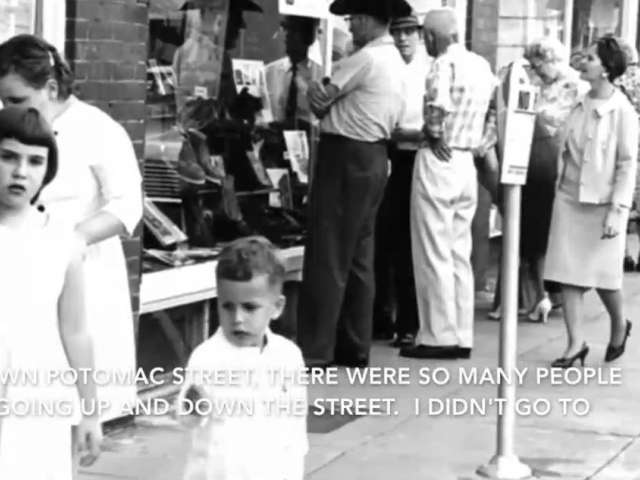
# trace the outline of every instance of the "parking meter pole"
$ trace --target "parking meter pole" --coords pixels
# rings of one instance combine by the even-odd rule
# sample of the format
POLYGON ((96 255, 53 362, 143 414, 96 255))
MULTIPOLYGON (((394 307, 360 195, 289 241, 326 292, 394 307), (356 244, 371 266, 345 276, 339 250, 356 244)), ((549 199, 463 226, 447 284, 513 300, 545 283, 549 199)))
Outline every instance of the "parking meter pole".
MULTIPOLYGON (((521 187, 517 185, 504 185, 504 191, 506 199, 505 212, 507 219, 504 235, 503 253, 501 266, 502 282, 501 287, 502 315, 500 337, 500 350, 499 367, 509 374, 513 372, 516 366, 517 348, 517 329, 519 250, 521 187)), ((503 457, 510 457, 515 456, 514 440, 515 428, 515 416, 516 382, 501 382, 498 389, 499 398, 505 399, 505 409, 498 417, 497 448, 497 455, 503 457)))
MULTIPOLYGON (((501 272, 501 307, 502 315, 500 337, 499 367, 513 379, 517 356, 517 325, 520 220, 521 185, 504 185, 505 215, 501 272)), ((520 462, 515 453, 514 438, 515 434, 516 414, 515 408, 517 383, 513 382, 501 382, 498 388, 498 397, 503 400, 502 409, 498 412, 497 433, 497 452, 489 464, 479 468, 477 473, 488 478, 504 480, 518 480, 530 477, 532 473, 528 466, 520 462)))

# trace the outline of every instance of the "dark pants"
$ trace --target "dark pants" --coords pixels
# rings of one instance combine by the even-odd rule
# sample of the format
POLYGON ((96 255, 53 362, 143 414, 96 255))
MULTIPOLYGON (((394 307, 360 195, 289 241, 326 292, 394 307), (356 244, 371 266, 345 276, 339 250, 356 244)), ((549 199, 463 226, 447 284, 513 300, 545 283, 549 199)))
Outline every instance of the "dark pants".
POLYGON ((416 152, 393 149, 390 153, 392 169, 385 191, 384 198, 378 214, 378 223, 376 227, 376 296, 374 316, 374 331, 384 333, 387 329, 388 312, 392 309, 395 302, 395 331, 399 336, 416 333, 418 328, 418 317, 411 245, 410 210, 410 201, 413 170, 416 152))
POLYGON ((392 252, 392 243, 394 239, 393 231, 391 230, 394 212, 392 208, 391 176, 388 181, 382 201, 377 213, 375 233, 375 252, 374 261, 375 283, 375 293, 373 317, 373 338, 386 339, 390 338, 395 331, 394 322, 396 298, 394 284, 394 274, 392 252))
POLYGON ((324 364, 339 358, 360 359, 368 357, 372 333, 372 314, 375 289, 373 267, 375 217, 385 189, 387 153, 385 144, 361 142, 334 135, 321 135, 317 164, 309 202, 309 221, 304 260, 303 278, 298 317, 298 336, 301 348, 308 365, 324 364))

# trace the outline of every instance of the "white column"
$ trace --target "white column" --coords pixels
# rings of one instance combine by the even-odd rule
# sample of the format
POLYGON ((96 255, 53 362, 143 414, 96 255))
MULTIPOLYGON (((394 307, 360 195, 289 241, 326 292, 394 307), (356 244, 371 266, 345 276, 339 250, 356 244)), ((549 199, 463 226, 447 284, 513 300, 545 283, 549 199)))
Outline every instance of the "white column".
POLYGON ((66 29, 66 13, 65 0, 42 0, 42 34, 43 38, 55 46, 58 51, 63 55, 65 51, 66 29))
POLYGON ((623 0, 621 18, 621 36, 633 45, 635 45, 637 36, 638 8, 639 10, 638 0, 623 0))
POLYGON ((565 0, 564 23, 563 33, 564 33, 563 43, 565 44, 567 52, 567 57, 570 57, 571 53, 572 45, 571 46, 572 38, 572 30, 574 7, 574 0, 565 0))

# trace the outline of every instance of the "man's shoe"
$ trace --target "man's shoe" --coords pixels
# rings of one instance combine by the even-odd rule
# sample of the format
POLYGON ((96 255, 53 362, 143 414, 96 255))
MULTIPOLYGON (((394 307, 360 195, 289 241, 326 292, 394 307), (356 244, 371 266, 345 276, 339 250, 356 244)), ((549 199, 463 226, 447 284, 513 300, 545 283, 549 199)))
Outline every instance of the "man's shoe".
POLYGON ((395 335, 393 331, 379 330, 372 333, 372 339, 378 341, 389 341, 393 340, 395 335))
POLYGON ((396 339, 390 345, 395 348, 400 348, 413 346, 415 342, 415 335, 411 334, 405 334, 401 335, 398 335, 396 339))
POLYGON ((472 349, 467 347, 457 347, 458 353, 458 357, 456 358, 465 359, 469 359, 471 356, 472 349))
POLYGON ((623 268, 625 272, 631 272, 636 270, 636 265, 632 257, 627 255, 624 259, 623 268))
POLYGON ((305 367, 307 370, 316 369, 320 369, 325 370, 330 367, 334 366, 336 364, 333 362, 319 361, 315 360, 305 359, 305 367))
POLYGON ((460 347, 456 346, 439 346, 417 345, 401 348, 400 352, 400 356, 409 358, 432 359, 458 359, 460 354, 459 351, 460 347))
POLYGON ((353 368, 364 368, 368 367, 369 363, 369 359, 366 357, 362 357, 356 356, 354 357, 337 357, 334 361, 335 365, 353 368))

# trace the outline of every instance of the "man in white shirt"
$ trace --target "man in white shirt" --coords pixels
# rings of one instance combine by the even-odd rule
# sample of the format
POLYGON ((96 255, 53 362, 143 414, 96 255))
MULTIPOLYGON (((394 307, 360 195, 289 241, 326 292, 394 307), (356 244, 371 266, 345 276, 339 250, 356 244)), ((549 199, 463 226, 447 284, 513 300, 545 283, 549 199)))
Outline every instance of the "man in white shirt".
POLYGON ((422 29, 416 14, 393 19, 389 28, 396 46, 406 64, 405 75, 406 89, 406 109, 397 127, 393 132, 390 152, 391 172, 379 214, 376 230, 376 299, 374 313, 374 332, 383 333, 389 328, 385 323, 390 321, 388 315, 391 311, 388 305, 394 291, 396 310, 394 331, 396 335, 394 346, 412 345, 414 337, 418 329, 418 318, 411 252, 410 199, 414 161, 420 143, 424 138, 422 133, 423 119, 423 98, 426 91, 426 79, 432 62, 422 42, 422 29))
POLYGON ((307 96, 307 92, 311 82, 321 80, 323 72, 322 66, 309 58, 309 50, 315 39, 318 26, 318 19, 294 16, 287 16, 282 23, 285 34, 285 43, 287 56, 269 64, 266 68, 266 80, 272 108, 274 121, 284 123, 287 128, 295 129, 308 127, 313 122, 313 117, 307 96))
POLYGON ((350 29, 359 51, 335 64, 333 77, 322 84, 314 83, 308 92, 312 108, 321 121, 321 135, 309 204, 309 216, 299 316, 299 340, 307 365, 326 365, 335 362, 344 366, 367 366, 371 340, 373 300, 375 290, 373 268, 375 218, 387 181, 387 144, 404 111, 405 91, 403 73, 405 65, 388 32, 389 20, 396 15, 410 15, 411 7, 403 0, 336 0, 330 6, 331 13, 350 16, 350 29))

